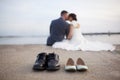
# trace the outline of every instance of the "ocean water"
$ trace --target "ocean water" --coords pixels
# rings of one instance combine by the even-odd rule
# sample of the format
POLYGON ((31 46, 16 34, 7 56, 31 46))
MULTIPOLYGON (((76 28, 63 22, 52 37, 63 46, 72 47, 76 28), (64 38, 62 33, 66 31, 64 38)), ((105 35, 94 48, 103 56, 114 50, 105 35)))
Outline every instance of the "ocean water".
MULTIPOLYGON (((40 37, 4 37, 0 38, 0 45, 16 45, 31 44, 46 44, 46 41, 48 36, 42 36, 40 37)), ((85 35, 84 37, 89 40, 92 41, 99 41, 113 44, 120 44, 120 35, 109 35, 111 36, 105 35, 91 35, 93 36, 89 35, 85 35)))

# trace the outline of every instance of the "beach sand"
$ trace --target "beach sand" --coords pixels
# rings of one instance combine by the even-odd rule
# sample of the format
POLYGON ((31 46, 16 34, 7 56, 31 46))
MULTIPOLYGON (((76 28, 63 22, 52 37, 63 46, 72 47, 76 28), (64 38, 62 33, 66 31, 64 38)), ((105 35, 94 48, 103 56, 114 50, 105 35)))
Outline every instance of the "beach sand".
POLYGON ((120 45, 117 45, 117 46, 116 50, 112 52, 106 51, 101 51, 97 52, 89 51, 84 52, 82 51, 68 51, 60 49, 54 49, 50 47, 48 47, 44 45, 0 45, 0 80, 120 80, 120 45), (32 70, 33 65, 36 59, 37 54, 41 52, 48 52, 46 53, 54 52, 58 54, 59 54, 60 58, 61 69, 59 71, 51 72, 45 71, 47 70, 40 72, 36 72, 32 70), (77 58, 81 57, 89 68, 89 70, 85 72, 79 72, 69 73, 64 71, 64 65, 65 65, 67 60, 69 57, 73 58, 76 63, 77 58))

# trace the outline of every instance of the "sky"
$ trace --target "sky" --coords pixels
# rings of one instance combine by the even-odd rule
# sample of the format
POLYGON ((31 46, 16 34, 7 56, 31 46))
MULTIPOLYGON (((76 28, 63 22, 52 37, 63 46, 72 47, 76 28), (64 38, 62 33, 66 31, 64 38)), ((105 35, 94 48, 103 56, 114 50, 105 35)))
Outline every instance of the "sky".
POLYGON ((49 27, 51 20, 56 19, 60 17, 60 13, 62 10, 66 10, 70 13, 74 13, 77 15, 78 21, 79 22, 81 26, 81 30, 83 33, 110 32, 120 32, 120 0, 58 0, 60 1, 56 0, 0 0, 0 36, 34 36, 49 35, 49 27))

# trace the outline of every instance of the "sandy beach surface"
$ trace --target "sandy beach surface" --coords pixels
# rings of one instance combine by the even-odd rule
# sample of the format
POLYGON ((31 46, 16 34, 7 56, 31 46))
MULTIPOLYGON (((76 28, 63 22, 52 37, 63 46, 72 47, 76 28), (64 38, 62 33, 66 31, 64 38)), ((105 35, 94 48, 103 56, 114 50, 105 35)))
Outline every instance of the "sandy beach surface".
POLYGON ((44 46, 46 45, 0 45, 0 80, 120 80, 120 45, 117 45, 117 46, 116 50, 112 52, 106 51, 101 51, 97 52, 87 51, 86 52, 80 51, 68 51, 60 49, 54 49, 50 47, 44 46), (36 72, 32 70, 33 65, 35 61, 37 54, 41 52, 48 52, 46 53, 54 52, 58 54, 59 54, 60 58, 61 69, 59 71, 53 72, 44 71, 40 72, 36 72), (89 70, 85 72, 79 72, 69 73, 64 71, 64 65, 65 65, 67 60, 69 57, 73 58, 76 63, 77 58, 81 57, 89 68, 89 70))

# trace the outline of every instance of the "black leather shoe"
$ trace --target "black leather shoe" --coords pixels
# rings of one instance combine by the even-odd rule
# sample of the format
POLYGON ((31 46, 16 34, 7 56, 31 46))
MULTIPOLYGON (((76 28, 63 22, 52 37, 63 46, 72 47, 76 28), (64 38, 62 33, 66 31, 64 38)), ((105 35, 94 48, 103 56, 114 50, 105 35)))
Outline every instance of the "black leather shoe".
POLYGON ((59 59, 59 55, 58 55, 54 53, 49 53, 47 57, 47 65, 46 69, 49 71, 55 71, 60 69, 59 59))
POLYGON ((33 67, 33 70, 45 70, 46 62, 46 56, 47 54, 43 52, 44 53, 39 53, 37 56, 37 58, 33 67))

